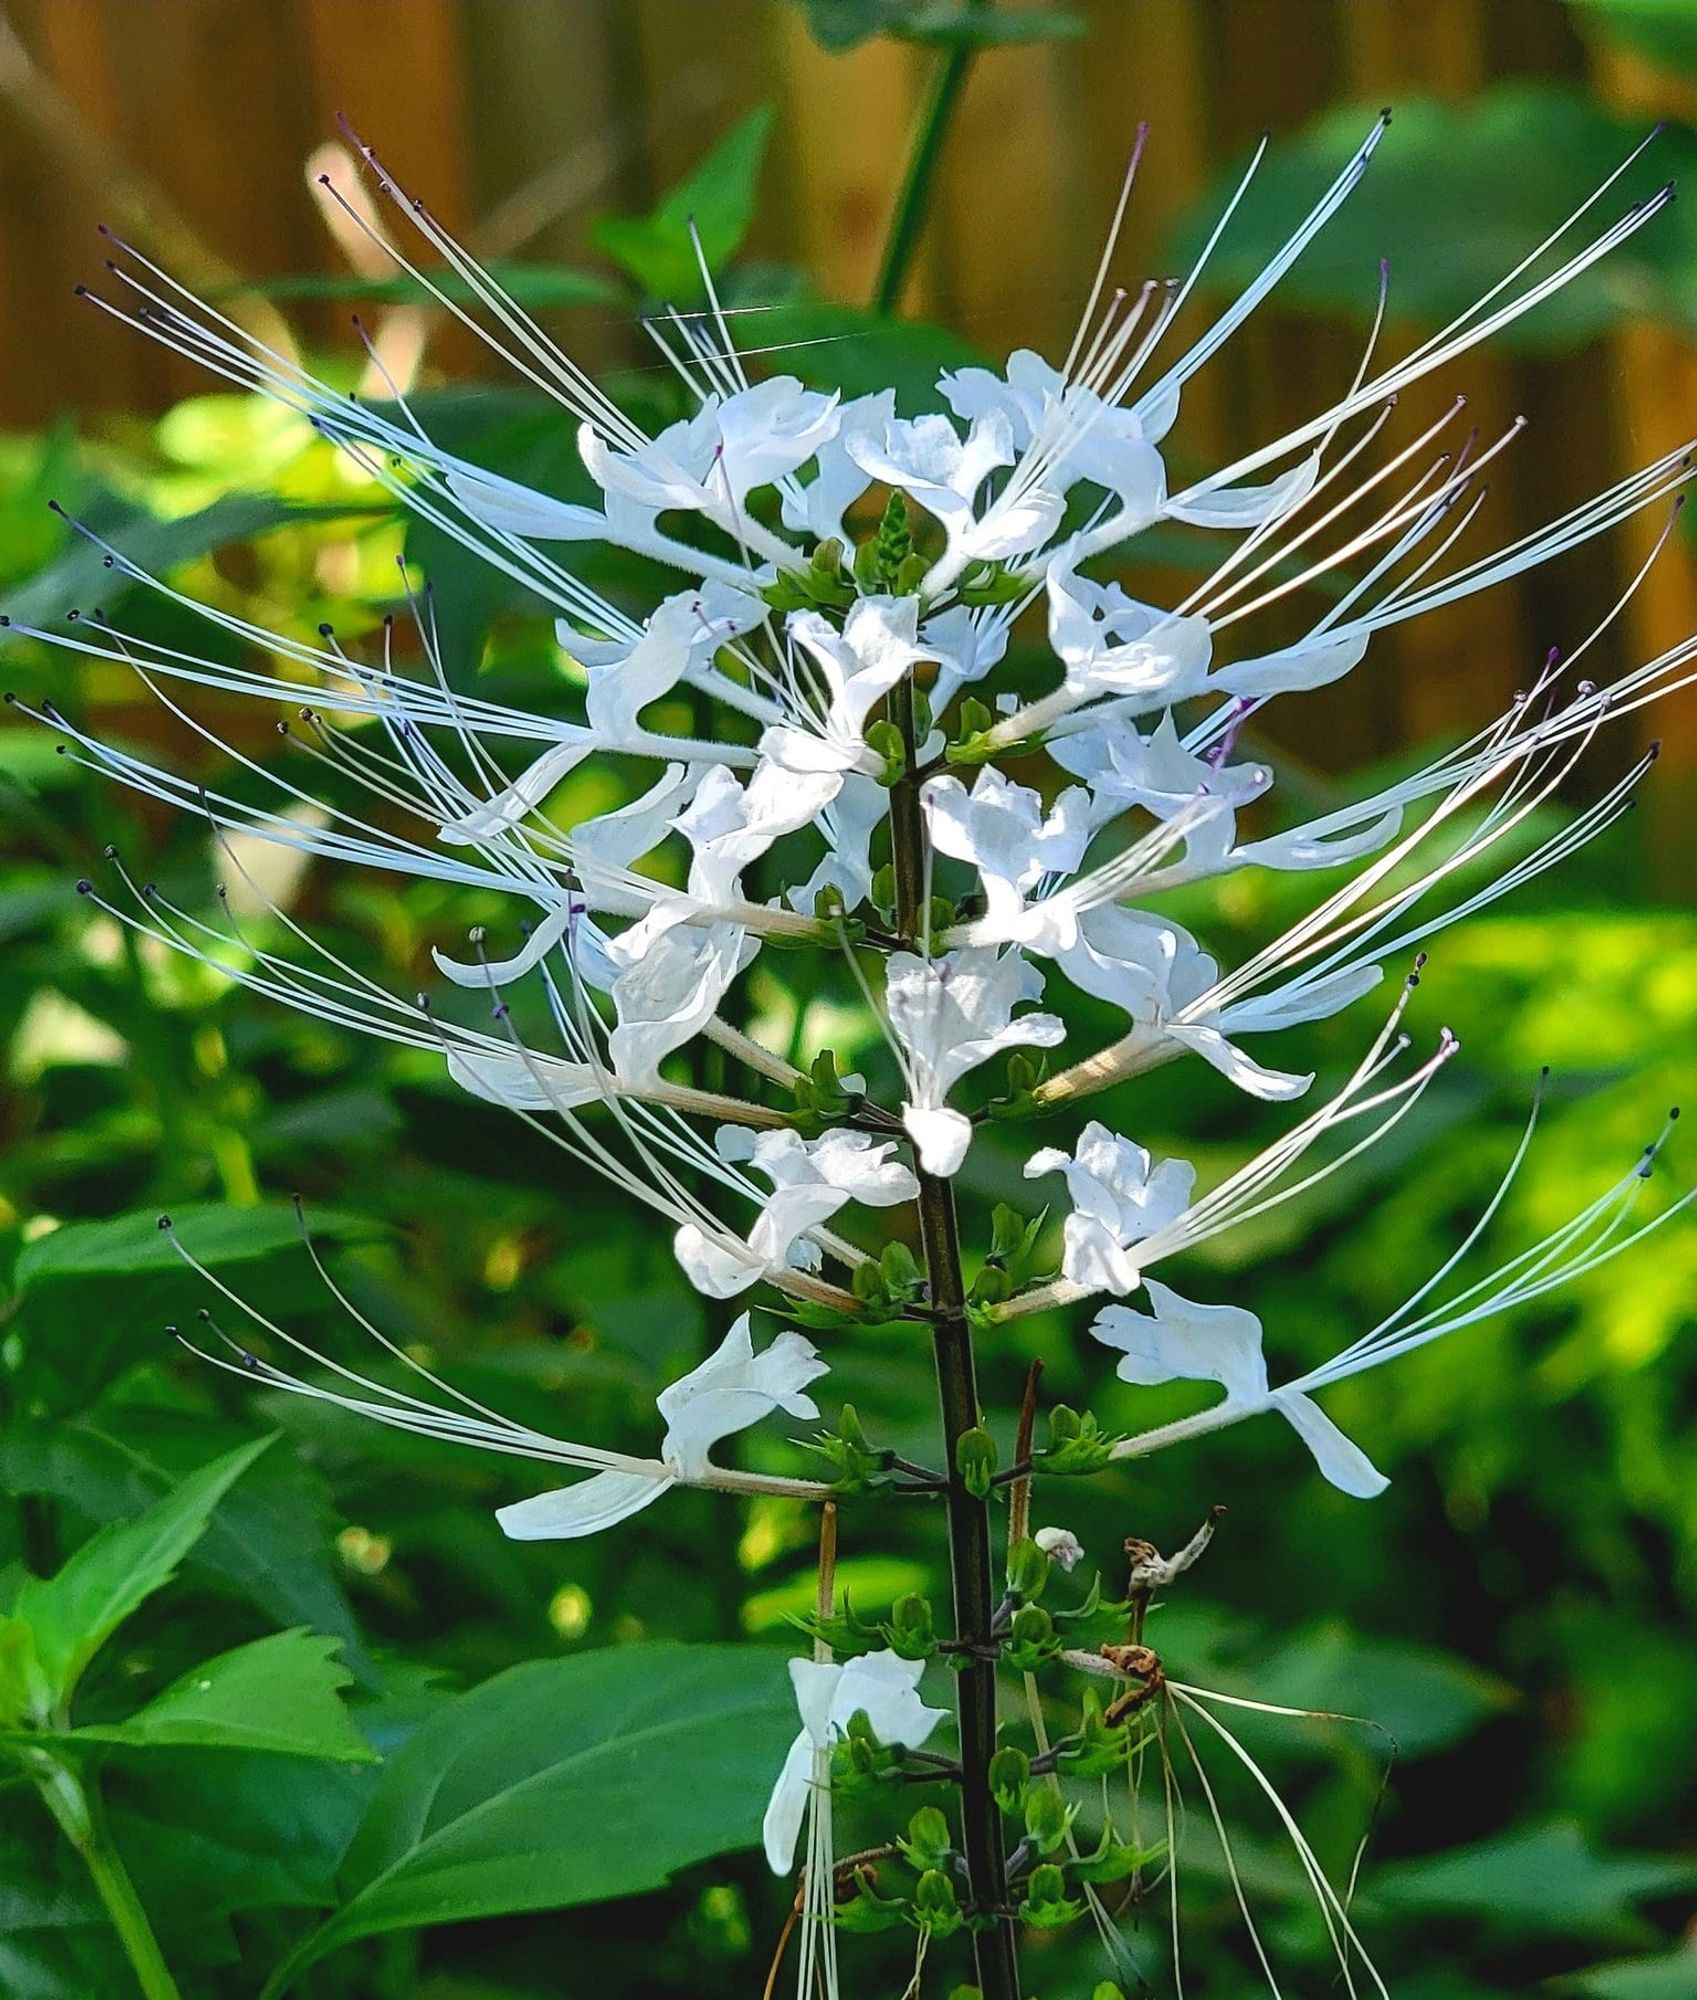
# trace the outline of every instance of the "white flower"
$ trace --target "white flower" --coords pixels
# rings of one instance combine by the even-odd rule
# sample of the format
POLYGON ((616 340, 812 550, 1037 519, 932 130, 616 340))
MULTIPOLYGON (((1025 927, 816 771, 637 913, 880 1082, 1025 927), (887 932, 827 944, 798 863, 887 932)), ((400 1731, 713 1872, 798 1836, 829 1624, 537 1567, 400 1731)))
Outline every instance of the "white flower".
POLYGON ((656 1404, 666 1423, 659 1474, 613 1470, 497 1510, 497 1518, 506 1535, 519 1540, 566 1539, 595 1532, 644 1509, 675 1483, 701 1483, 712 1470, 711 1447, 780 1409, 794 1417, 814 1420, 820 1413, 805 1387, 828 1371, 812 1344, 798 1332, 784 1330, 760 1353, 753 1351, 749 1314, 737 1319, 714 1354, 662 1392, 656 1404))
POLYGON ((727 1299, 747 1289, 774 1267, 816 1268, 819 1253, 807 1236, 852 1201, 882 1208, 915 1199, 919 1190, 912 1172, 893 1156, 894 1141, 876 1142, 867 1135, 844 1128, 833 1129, 810 1141, 791 1130, 764 1131, 756 1135, 742 1127, 724 1126, 716 1136, 717 1153, 727 1161, 750 1163, 771 1182, 773 1190, 742 1246, 715 1239, 691 1222, 681 1227, 674 1238, 674 1254, 692 1285, 708 1296, 727 1299))
POLYGON ((1057 566, 1046 577, 1050 645, 1065 668, 1064 693, 1072 707, 1101 695, 1119 696, 1130 705, 1153 709, 1167 706, 1205 691, 1213 641, 1205 618, 1169 613, 1133 600, 1117 583, 1100 584, 1057 566))
POLYGON ((880 1742, 914 1749, 923 1746, 947 1711, 926 1706, 917 1692, 925 1663, 905 1660, 890 1651, 874 1651, 839 1664, 798 1659, 790 1661, 790 1674, 802 1725, 784 1760, 763 1819, 763 1844, 769 1866, 779 1875, 792 1871, 796 1843, 813 1786, 829 1782, 829 1750, 858 1712, 863 1712, 880 1742))
POLYGON ((1063 1276, 1091 1290, 1126 1294, 1137 1287, 1139 1269, 1127 1252, 1174 1221, 1190 1204, 1196 1169, 1183 1160, 1167 1159, 1154 1166, 1148 1151, 1093 1121, 1084 1128, 1071 1157, 1056 1148, 1042 1148, 1027 1161, 1024 1171, 1028 1180, 1058 1171, 1065 1177, 1073 1206, 1064 1226, 1063 1276))
POLYGON ((841 632, 817 611, 791 613, 786 627, 790 640, 804 649, 827 695, 823 715, 808 710, 798 723, 770 727, 761 738, 761 753, 785 769, 804 776, 839 775, 856 768, 874 775, 883 767, 865 743, 866 719, 873 705, 889 693, 915 663, 928 656, 917 640, 918 600, 875 596, 858 599, 847 614, 841 632))
POLYGON ((671 692, 680 681, 699 679, 719 648, 760 625, 768 615, 766 605, 755 595, 713 580, 661 600, 636 638, 597 641, 561 619, 556 634, 563 649, 586 668, 588 681, 585 705, 589 725, 603 742, 614 743, 638 734, 641 709, 671 692))
POLYGON ((1062 515, 1062 499, 1052 492, 1009 485, 979 511, 979 496, 991 474, 1014 461, 1012 427, 1002 411, 989 411, 971 422, 964 440, 947 417, 936 414, 887 421, 880 432, 862 431, 845 436, 846 451, 870 477, 902 491, 938 521, 948 541, 947 565, 952 572, 972 560, 998 560, 1028 553, 1050 538, 1062 515))
POLYGON ((786 527, 812 535, 816 540, 846 540, 843 515, 869 488, 873 479, 847 451, 847 439, 862 431, 878 433, 895 418, 896 392, 888 388, 838 405, 839 428, 814 454, 815 476, 804 485, 792 478, 783 482, 781 516, 786 527))
POLYGON ((1204 795, 1216 810, 1207 825, 1223 822, 1223 848, 1230 845, 1236 809, 1267 792, 1272 776, 1266 765, 1216 762, 1185 747, 1169 708, 1146 737, 1120 721, 1097 720, 1072 733, 1054 736, 1048 747, 1056 763, 1086 784, 1091 795, 1093 824, 1104 825, 1131 808, 1141 808, 1158 820, 1170 819, 1204 795))
POLYGON ((694 416, 670 426, 653 439, 626 449, 613 448, 590 423, 579 429, 580 454, 587 469, 603 489, 653 511, 687 510, 742 524, 747 494, 792 474, 836 434, 839 418, 835 397, 807 390, 794 378, 777 377, 724 397, 709 393, 694 416))
POLYGON ((607 1041, 611 1065, 620 1080, 636 1088, 656 1082, 662 1059, 694 1038, 713 1017, 733 980, 758 953, 758 941, 733 922, 700 927, 682 924, 644 933, 639 951, 626 944, 643 927, 635 926, 608 946, 618 970, 611 989, 618 1020, 607 1041))
POLYGON ((938 385, 957 416, 969 423, 993 411, 1006 416, 1015 448, 1043 451, 1045 485, 1060 494, 1082 478, 1118 495, 1126 508, 1154 518, 1166 496, 1164 467, 1156 446, 1178 416, 1179 392, 1176 383, 1129 406, 1107 400, 1090 387, 1072 380, 1032 350, 1017 350, 1008 358, 1005 379, 983 368, 969 368, 943 375, 938 385))
POLYGON ((1033 1537, 1035 1543, 1063 1572, 1070 1573, 1085 1556, 1084 1547, 1073 1532, 1063 1527, 1046 1526, 1037 1530, 1033 1537))
POLYGON ((922 799, 932 843, 939 852, 970 862, 977 868, 986 898, 985 920, 1007 934, 1026 906, 1026 894, 1048 875, 1068 875, 1078 867, 1090 836, 1089 795, 1081 786, 1066 789, 1046 813, 1039 792, 1009 780, 988 763, 979 769, 970 793, 954 776, 933 777, 924 787, 922 799))
POLYGON ((973 607, 957 604, 928 618, 921 628, 921 639, 928 656, 937 660, 937 670, 930 693, 933 712, 940 716, 960 688, 984 678, 1005 657, 1014 608, 1004 605, 973 607))
POLYGON ((891 955, 886 970, 886 997, 889 1025, 900 1047, 908 1094, 903 1106, 903 1123, 916 1145, 921 1166, 933 1175, 952 1176, 962 1164, 971 1139, 971 1120, 946 1105, 947 1093, 964 1075, 1006 1049, 1022 1046, 1053 1047, 1065 1036, 1064 1024, 1054 1015, 1030 1014, 1014 1019, 1014 1008, 1042 997, 1043 979, 1018 952, 975 946, 929 960, 902 951, 891 955))
POLYGON ((806 882, 786 890, 786 901, 797 911, 811 916, 820 893, 830 887, 840 895, 844 912, 852 914, 870 895, 874 873, 870 851, 873 836, 886 822, 890 794, 876 779, 858 771, 845 773, 835 799, 822 809, 819 820, 827 842, 827 852, 806 882))
MULTIPOLYGON (((1133 1020, 1129 1074, 1167 1060, 1188 1049, 1251 1095, 1278 1102, 1303 1094, 1313 1077, 1271 1070, 1253 1061, 1229 1038, 1232 1032, 1287 1024, 1252 1004, 1218 1013, 1197 1008, 1219 978, 1216 964, 1184 929, 1145 913, 1108 904, 1078 915, 1073 941, 1048 952, 1072 984, 1083 991, 1123 1009, 1133 1020)), ((1331 992, 1319 995, 1320 1017, 1333 1009, 1331 992)), ((1335 1001, 1339 1008, 1355 995, 1353 991, 1335 1001)))
POLYGON ((1234 1306, 1193 1304, 1151 1278, 1143 1280, 1154 1311, 1147 1314, 1122 1305, 1103 1308, 1091 1326, 1092 1335, 1123 1354, 1115 1372, 1128 1383, 1152 1387, 1174 1380, 1216 1381, 1226 1390, 1216 1421, 1275 1408, 1287 1418, 1312 1453, 1322 1474, 1333 1484, 1356 1497, 1375 1497, 1389 1482, 1306 1394, 1294 1388, 1270 1389, 1263 1353, 1261 1324, 1254 1314, 1234 1306))

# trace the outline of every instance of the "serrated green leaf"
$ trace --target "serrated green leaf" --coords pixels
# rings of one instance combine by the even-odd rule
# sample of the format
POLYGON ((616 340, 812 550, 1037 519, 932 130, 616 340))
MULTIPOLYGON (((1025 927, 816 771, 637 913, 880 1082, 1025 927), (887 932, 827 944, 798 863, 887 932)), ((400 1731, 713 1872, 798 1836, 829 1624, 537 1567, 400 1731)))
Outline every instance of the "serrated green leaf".
POLYGON ((172 1577, 179 1562, 202 1536, 222 1495, 273 1440, 255 1439, 186 1476, 171 1493, 134 1521, 114 1524, 98 1532, 51 1578, 24 1577, 13 1602, 13 1617, 30 1627, 43 1682, 40 1698, 49 1712, 68 1702, 80 1675, 99 1648, 141 1604, 172 1577))
POLYGON ((387 1765, 346 1859, 344 1905, 299 1953, 301 1966, 356 1938, 401 1928, 593 1902, 659 1888, 678 1868, 755 1843, 774 1771, 796 1727, 783 1654, 758 1647, 646 1643, 515 1667, 441 1709, 387 1765))
POLYGON ((375 1754, 354 1727, 340 1693, 353 1678, 337 1658, 337 1640, 300 1629, 267 1636, 224 1653, 198 1666, 125 1721, 75 1729, 68 1742, 124 1748, 197 1748, 248 1750, 353 1762, 374 1760, 375 1754))

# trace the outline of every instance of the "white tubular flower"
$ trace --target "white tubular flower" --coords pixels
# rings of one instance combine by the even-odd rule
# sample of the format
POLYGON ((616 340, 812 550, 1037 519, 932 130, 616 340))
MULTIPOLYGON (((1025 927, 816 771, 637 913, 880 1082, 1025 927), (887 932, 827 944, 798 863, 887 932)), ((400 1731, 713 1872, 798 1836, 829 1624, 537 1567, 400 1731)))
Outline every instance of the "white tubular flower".
POLYGON ((1140 1271, 1129 1251, 1176 1220, 1190 1204, 1196 1177, 1194 1166, 1173 1158, 1154 1164, 1148 1151, 1093 1120, 1083 1131, 1071 1156, 1056 1148, 1042 1148, 1025 1163, 1024 1176, 1032 1180, 1059 1171, 1065 1178, 1073 1205, 1063 1227, 1063 1276, 1090 1291, 1123 1295, 1137 1288, 1140 1271))
POLYGON ((916 1750, 923 1745, 948 1712, 925 1705, 918 1692, 925 1662, 904 1660, 890 1650, 865 1653, 840 1664, 797 1659, 790 1661, 790 1673, 802 1726, 784 1760, 763 1819, 763 1844, 767 1862, 775 1874, 786 1875, 793 1869, 796 1844, 813 1786, 829 1781, 828 1753, 858 1712, 864 1714, 880 1742, 916 1750))
POLYGON ((724 1126, 715 1137, 718 1156, 729 1162, 750 1164, 771 1182, 773 1191, 743 1244, 712 1238, 693 1222, 680 1228, 674 1239, 674 1253, 694 1288, 713 1298, 730 1298, 749 1288, 774 1268, 816 1269, 820 1251, 809 1235, 852 1201, 883 1208, 916 1199, 919 1185, 910 1170, 894 1157, 894 1141, 877 1142, 862 1133, 838 1127, 809 1142, 792 1130, 763 1131, 757 1135, 742 1127, 724 1126))
POLYGON ((1066 670, 1061 691, 1026 712, 1033 725, 1101 696, 1120 696, 1127 712, 1164 708, 1205 691, 1212 654, 1212 636, 1206 619, 1166 612, 1132 599, 1117 583, 1100 584, 1063 568, 1052 568, 1047 577, 1049 643, 1066 670))
MULTIPOLYGON (((992 410, 971 421, 964 440, 948 418, 935 414, 887 421, 880 431, 862 431, 845 437, 846 451, 869 477, 897 489, 935 518, 944 530, 948 551, 938 569, 951 576, 973 560, 1003 560, 1029 553, 1050 539, 1059 523, 1064 505, 1059 494, 1011 482, 980 508, 980 497, 993 472, 1012 464, 1015 455, 1011 425, 1005 413, 992 410)), ((926 584, 933 593, 942 587, 946 577, 934 571, 926 584)))
POLYGON ((887 389, 841 403, 838 408, 838 429, 813 453, 814 477, 804 484, 794 477, 781 481, 781 518, 787 528, 813 536, 817 540, 845 540, 844 515, 872 485, 872 478, 847 450, 848 439, 864 431, 880 435, 896 414, 895 390, 887 389))
POLYGON ((839 414, 836 397, 808 390, 792 377, 777 377, 725 396, 708 394, 696 414, 635 445, 610 443, 591 422, 579 429, 580 456, 599 486, 646 509, 697 511, 734 531, 747 529, 745 503, 751 491, 774 485, 804 465, 838 432, 839 414))
POLYGON ((1303 1094, 1313 1077, 1268 1069, 1245 1054, 1231 1038, 1234 1034, 1328 1017, 1379 980, 1377 967, 1369 979, 1314 990, 1314 1013, 1281 1017, 1271 1008, 1244 1007, 1207 1010, 1197 1005, 1217 985, 1218 967, 1183 928, 1142 912, 1104 904, 1077 917, 1075 941, 1049 953, 1070 982, 1086 993, 1123 1009, 1132 1019, 1132 1030, 1120 1045, 1127 1075, 1136 1074, 1190 1051, 1251 1095, 1282 1102, 1303 1094))
POLYGON ((940 776, 927 781, 921 799, 935 850, 975 865, 986 899, 985 922, 1005 936, 1018 936, 1017 921, 1026 908, 1026 895, 1047 876, 1068 876, 1079 866, 1090 836, 1089 795, 1081 786, 1067 789, 1046 813, 1039 792, 1011 781, 989 764, 980 767, 970 792, 953 776, 940 776))
POLYGON ((871 857, 871 838, 884 823, 888 812, 888 791, 875 779, 857 771, 844 774, 835 798, 820 811, 819 823, 827 841, 827 852, 806 882, 786 891, 786 899, 795 911, 811 916, 818 896, 827 889, 837 892, 844 912, 852 915, 871 893, 874 873, 871 857))
POLYGON ((1174 1380, 1213 1380, 1225 1388, 1225 1401, 1210 1416, 1217 1425, 1274 1408, 1284 1415, 1310 1450, 1322 1474, 1339 1489, 1356 1497, 1371 1498, 1382 1492, 1389 1482, 1306 1394, 1296 1387, 1271 1390, 1262 1349, 1261 1323, 1253 1313, 1231 1306, 1193 1304, 1155 1280, 1144 1280, 1153 1310, 1148 1314, 1123 1306, 1104 1307, 1090 1327, 1094 1336, 1123 1355, 1115 1370, 1122 1380, 1141 1386, 1156 1386, 1174 1380))
MULTIPOLYGON (((883 765, 865 743, 865 727, 872 706, 890 692, 913 665, 930 656, 917 640, 918 600, 911 597, 862 597, 851 607, 840 631, 818 612, 796 612, 786 621, 789 639, 804 650, 826 694, 823 708, 797 694, 798 721, 769 728, 761 738, 761 754, 785 770, 810 778, 824 774, 836 780, 853 769, 876 775, 883 765)), ((792 669, 792 679, 800 683, 804 674, 792 669)))
POLYGON ((979 367, 943 374, 938 385, 957 416, 970 423, 994 412, 1006 418, 1014 447, 1043 453, 1045 485, 1062 495, 1082 479, 1118 496, 1123 507, 1155 519, 1166 496, 1165 471, 1157 446, 1176 419, 1180 403, 1177 385, 1129 406, 1111 402, 1031 350, 1016 350, 1008 359, 1004 378, 979 367))
POLYGON ((712 1019, 735 978, 758 955, 759 941, 736 924, 721 923, 702 928, 679 924, 656 932, 644 930, 639 949, 629 945, 641 926, 610 942, 609 950, 617 970, 611 992, 618 1019, 607 1041, 612 1070, 620 1080, 638 1088, 658 1082, 663 1059, 692 1040, 712 1019))
POLYGON ((749 1314, 739 1318, 712 1355, 661 1393, 656 1406, 667 1423, 655 1472, 612 1470, 500 1509, 496 1518, 507 1536, 517 1540, 570 1539, 597 1532, 645 1508, 676 1483, 702 1484, 712 1472, 711 1447, 779 1410, 800 1419, 816 1419, 820 1412, 805 1388, 828 1371, 812 1344, 798 1332, 784 1330, 759 1354, 753 1349, 749 1314))
POLYGON ((1085 1557, 1085 1548, 1072 1531, 1063 1527, 1046 1526, 1036 1530, 1032 1540, 1064 1573, 1071 1573, 1085 1557))
POLYGON ((908 1093, 901 1114, 924 1171, 948 1178, 958 1171, 971 1142, 971 1120, 945 1103, 950 1090, 962 1077, 1003 1051, 1017 1047, 1054 1047, 1066 1033, 1058 1016, 1037 1013, 1014 1018, 1016 1007, 1042 998, 1043 978, 1017 951, 1001 953, 992 948, 968 948, 931 960, 900 951, 888 960, 885 991, 889 1025, 898 1047, 908 1093))
POLYGON ((641 710, 671 692, 681 681, 702 684, 716 651, 764 622, 768 607, 755 595, 718 582, 664 598, 635 639, 602 640, 581 632, 564 619, 557 622, 557 635, 562 648, 587 669, 588 681, 585 705, 589 726, 605 740, 618 740, 638 731, 641 710))

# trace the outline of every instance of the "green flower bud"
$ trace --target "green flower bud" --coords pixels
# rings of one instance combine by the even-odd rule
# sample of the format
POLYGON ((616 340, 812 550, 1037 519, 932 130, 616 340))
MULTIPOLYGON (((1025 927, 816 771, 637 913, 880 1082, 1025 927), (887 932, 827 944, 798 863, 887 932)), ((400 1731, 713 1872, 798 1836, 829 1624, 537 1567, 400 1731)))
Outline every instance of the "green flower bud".
POLYGON ((922 1873, 913 1895, 914 1920, 920 1927, 945 1935, 958 1928, 962 1921, 955 1887, 949 1877, 934 1867, 922 1873))
POLYGON ((918 1810, 910 1821, 906 1839, 899 1843, 904 1856, 918 1872, 942 1868, 952 1848, 952 1834, 946 1815, 936 1806, 927 1806, 918 1810))
POLYGON ((1041 1853, 1052 1853, 1063 1843, 1074 1815, 1057 1790, 1048 1785, 1034 1786, 1027 1793, 1025 1804, 1025 1821, 1027 1836, 1041 1853))
POLYGON ((1010 1545, 1007 1556, 1007 1587, 1010 1593, 1028 1600, 1035 1600, 1041 1597, 1049 1576, 1051 1559, 1031 1538, 1024 1538, 1010 1545))
POLYGON ((887 1633, 891 1649, 904 1659, 914 1660, 928 1657, 936 1648, 933 1610, 928 1600, 922 1596, 910 1593, 898 1600, 892 1607, 887 1633))
POLYGON ((956 1442, 955 1465, 969 1493, 980 1500, 988 1497, 997 1463, 996 1445, 988 1431, 979 1425, 962 1433, 956 1442))
POLYGON ((1010 1815, 1023 1812, 1026 1789, 1030 1782, 1031 1768, 1029 1756, 1017 1746, 1005 1746, 995 1752, 988 1766, 989 1786, 1000 1810, 1010 1815))

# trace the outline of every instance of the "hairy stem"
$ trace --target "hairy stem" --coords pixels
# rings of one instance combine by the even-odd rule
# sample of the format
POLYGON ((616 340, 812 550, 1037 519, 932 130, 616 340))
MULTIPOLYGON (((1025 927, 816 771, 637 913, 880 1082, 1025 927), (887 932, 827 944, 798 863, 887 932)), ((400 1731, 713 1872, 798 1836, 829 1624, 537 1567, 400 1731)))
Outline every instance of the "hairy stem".
POLYGON ((181 2000, 179 1989, 168 1967, 128 1871, 106 1834, 98 1802, 75 1773, 54 1759, 42 1757, 35 1774, 38 1790, 57 1824, 84 1861, 146 2000, 181 2000))
MULTIPOLYGON (((986 2000, 1019 2000, 1016 1936, 1012 1918, 1004 1914, 1008 1891, 1000 1815, 989 1788, 988 1767, 996 1747, 996 1661, 992 1630, 994 1611, 993 1555, 988 1505, 968 1492, 955 1460, 957 1440, 981 1421, 952 1186, 949 1181, 919 1170, 919 1224, 934 1320, 934 1351, 947 1471, 947 1501, 954 1640, 964 1651, 957 1679, 962 1837, 972 1903, 980 1910, 997 1912, 994 1923, 974 1933, 978 1984, 986 2000)), ((910 942, 920 935, 925 894, 925 833, 918 792, 913 693, 910 679, 892 696, 892 714, 904 736, 906 775, 892 788, 890 821, 900 929, 910 942)))
MULTIPOLYGON (((897 308, 925 224, 930 192, 947 130, 971 64, 974 49, 965 36, 950 47, 939 64, 922 110, 887 236, 874 291, 872 309, 881 314, 893 313, 897 308)), ((967 0, 968 11, 989 4, 989 0, 967 0)))

